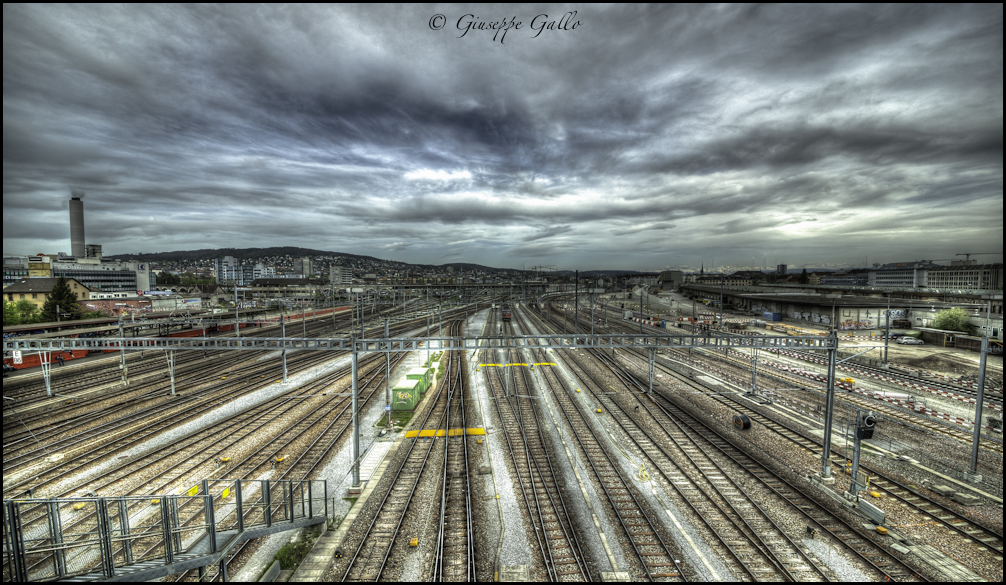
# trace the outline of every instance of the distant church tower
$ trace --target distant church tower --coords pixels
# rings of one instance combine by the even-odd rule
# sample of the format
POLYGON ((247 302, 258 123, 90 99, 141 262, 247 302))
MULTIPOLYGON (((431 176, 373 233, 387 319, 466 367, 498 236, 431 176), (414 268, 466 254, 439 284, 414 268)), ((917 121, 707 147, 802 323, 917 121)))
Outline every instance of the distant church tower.
POLYGON ((704 274, 704 262, 701 266, 700 271, 700 276, 703 276, 704 274))

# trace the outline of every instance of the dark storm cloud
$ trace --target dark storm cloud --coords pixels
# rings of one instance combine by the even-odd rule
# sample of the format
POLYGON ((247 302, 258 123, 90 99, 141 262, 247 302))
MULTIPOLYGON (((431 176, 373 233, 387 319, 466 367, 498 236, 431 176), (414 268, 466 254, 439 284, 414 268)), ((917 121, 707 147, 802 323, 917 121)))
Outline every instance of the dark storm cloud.
MULTIPOLYGON (((442 258, 514 267, 530 256, 571 267, 647 269, 724 257, 732 251, 788 262, 843 263, 888 254, 891 260, 950 256, 950 247, 1002 247, 1002 6, 577 6, 584 28, 533 38, 510 31, 505 44, 428 29, 427 20, 437 11, 456 19, 453 6, 60 6, 4 5, 4 248, 9 254, 68 249, 65 200, 71 189, 86 190, 87 238, 113 252, 296 244, 434 264, 442 258), (967 226, 953 238, 943 225, 967 226)), ((486 19, 505 13, 529 20, 541 7, 497 6, 477 10, 486 19)))

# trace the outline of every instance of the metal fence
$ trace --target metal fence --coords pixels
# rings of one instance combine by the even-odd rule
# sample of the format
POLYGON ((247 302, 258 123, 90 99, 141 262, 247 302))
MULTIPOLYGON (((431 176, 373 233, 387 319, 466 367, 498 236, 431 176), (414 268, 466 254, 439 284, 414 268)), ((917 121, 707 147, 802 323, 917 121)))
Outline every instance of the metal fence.
POLYGON ((3 501, 4 540, 2 573, 4 582, 60 580, 73 577, 107 579, 152 567, 178 564, 185 560, 194 568, 214 561, 201 562, 263 528, 282 528, 282 524, 318 517, 327 517, 327 484, 323 481, 297 480, 221 480, 203 480, 182 494, 154 496, 96 497, 61 499, 17 499, 3 501))

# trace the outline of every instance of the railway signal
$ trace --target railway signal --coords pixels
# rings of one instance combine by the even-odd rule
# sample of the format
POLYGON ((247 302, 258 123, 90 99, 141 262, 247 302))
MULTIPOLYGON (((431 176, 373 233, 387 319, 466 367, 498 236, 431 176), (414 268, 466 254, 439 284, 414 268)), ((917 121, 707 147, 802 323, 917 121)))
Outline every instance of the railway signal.
POLYGON ((872 415, 868 415, 860 420, 857 429, 856 436, 857 440, 867 440, 872 439, 876 424, 876 418, 872 415))
POLYGON ((865 481, 862 485, 858 480, 858 474, 860 458, 861 441, 872 439, 876 424, 876 417, 872 414, 868 414, 864 416, 861 410, 857 412, 856 428, 849 494, 855 498, 859 490, 865 486, 865 481))

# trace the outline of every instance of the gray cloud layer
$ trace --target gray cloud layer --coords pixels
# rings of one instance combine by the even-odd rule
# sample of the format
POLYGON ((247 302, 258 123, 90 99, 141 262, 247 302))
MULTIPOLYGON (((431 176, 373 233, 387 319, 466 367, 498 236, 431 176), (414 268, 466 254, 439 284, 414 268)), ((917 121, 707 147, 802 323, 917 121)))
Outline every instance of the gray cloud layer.
MULTIPOLYGON (((578 8, 576 31, 545 31, 534 40, 528 26, 540 7, 471 8, 483 22, 514 16, 526 23, 501 44, 481 30, 459 38, 454 24, 463 13, 454 7, 234 6, 4 6, 4 251, 18 254, 69 249, 65 200, 71 188, 86 189, 87 239, 114 252, 297 244, 418 262, 464 261, 506 266, 547 262, 565 268, 651 269, 716 260, 718 264, 833 263, 948 257, 959 251, 1002 251, 1002 6, 666 6, 578 8), (440 11, 449 17, 444 31, 429 30, 428 19, 440 11)), ((547 9, 555 20, 567 9, 547 9)))

